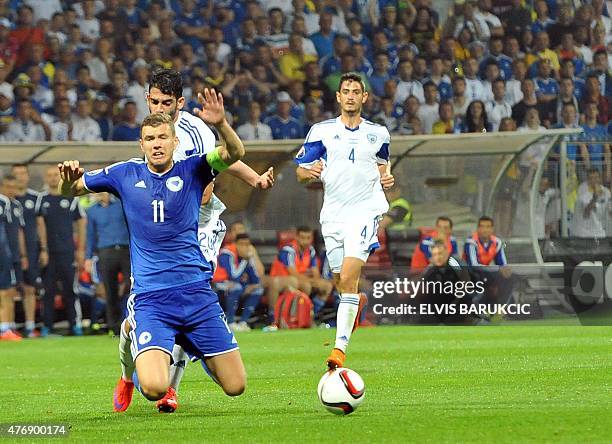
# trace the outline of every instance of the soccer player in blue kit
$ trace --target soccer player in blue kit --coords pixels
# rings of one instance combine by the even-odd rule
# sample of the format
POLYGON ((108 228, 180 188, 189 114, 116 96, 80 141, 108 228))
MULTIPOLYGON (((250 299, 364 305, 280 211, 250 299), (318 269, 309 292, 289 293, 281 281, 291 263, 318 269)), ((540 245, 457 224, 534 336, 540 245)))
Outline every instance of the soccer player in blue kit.
MULTIPOLYGON (((192 357, 202 359, 215 380, 230 397, 240 395, 246 387, 246 375, 236 340, 228 327, 217 297, 210 287, 212 268, 202 255, 197 238, 199 208, 204 189, 216 175, 245 154, 242 143, 225 118, 222 95, 207 89, 200 98, 203 108, 197 111, 199 117, 216 128, 223 142, 222 146, 206 154, 195 154, 175 163, 172 158, 178 142, 171 116, 153 113, 142 122, 140 145, 146 160, 134 159, 85 173, 77 161, 67 161, 58 165, 62 178, 60 185, 62 194, 69 196, 106 191, 121 197, 129 229, 133 280, 132 292, 128 304, 132 353, 141 391, 148 400, 159 400, 166 394, 169 383, 169 366, 175 338, 192 357)), ((129 397, 114 397, 115 411, 125 411, 131 400, 131 392, 120 389, 114 393, 129 393, 129 397)), ((132 389, 131 373, 124 370, 118 385, 132 389)))

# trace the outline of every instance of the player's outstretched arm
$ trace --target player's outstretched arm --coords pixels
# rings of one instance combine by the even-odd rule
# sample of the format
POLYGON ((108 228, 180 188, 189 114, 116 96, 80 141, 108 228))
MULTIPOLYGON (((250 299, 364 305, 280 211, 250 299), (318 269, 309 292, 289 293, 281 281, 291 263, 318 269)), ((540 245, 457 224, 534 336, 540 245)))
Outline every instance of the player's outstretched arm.
POLYGON ((273 167, 269 167, 267 171, 260 175, 247 165, 241 161, 237 161, 228 168, 227 172, 243 181, 252 187, 255 188, 264 190, 273 187, 274 183, 274 176, 273 167))
POLYGON ((58 191, 64 196, 71 197, 85 195, 91 192, 85 188, 83 180, 84 169, 81 168, 78 160, 70 160, 58 164, 58 168, 60 172, 60 181, 58 187, 58 191))
POLYGON ((217 92, 213 89, 206 88, 203 95, 199 93, 198 100, 202 105, 202 109, 194 109, 194 114, 203 120, 205 123, 213 125, 217 131, 222 141, 222 146, 219 150, 219 154, 221 158, 226 165, 230 165, 239 160, 244 156, 245 152, 244 146, 241 140, 226 120, 222 94, 217 92))

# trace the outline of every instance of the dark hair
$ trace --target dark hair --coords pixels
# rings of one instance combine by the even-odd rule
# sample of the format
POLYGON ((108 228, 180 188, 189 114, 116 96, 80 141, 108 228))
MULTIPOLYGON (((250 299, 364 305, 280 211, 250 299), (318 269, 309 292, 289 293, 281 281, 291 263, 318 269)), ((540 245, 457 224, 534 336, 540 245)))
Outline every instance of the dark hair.
POLYGON ((307 233, 311 233, 314 231, 309 226, 303 225, 302 226, 298 226, 296 230, 297 233, 303 232, 307 233))
POLYGON ((250 238, 248 234, 246 233, 239 233, 241 234, 237 234, 235 238, 235 241, 244 240, 250 240, 250 238))
POLYGON ((589 73, 586 77, 586 80, 591 79, 589 78, 594 78, 598 80, 599 82, 599 78, 598 74, 597 74, 593 72, 589 73))
POLYGON ((437 89, 437 85, 432 81, 430 81, 432 80, 428 81, 423 85, 423 89, 427 88, 432 86, 437 89))
POLYGON ((477 123, 473 120, 472 113, 472 109, 475 103, 480 103, 482 110, 483 128, 488 131, 488 127, 489 125, 487 116, 484 102, 480 100, 474 100, 469 104, 465 115, 467 132, 471 133, 475 132, 479 132, 476 127, 477 123))
POLYGON ((502 82, 505 86, 506 82, 502 77, 497 77, 492 83, 494 84, 500 82, 502 82))
MULTIPOLYGON (((445 221, 449 222, 451 228, 453 228, 453 223, 450 217, 446 216, 438 216, 436 220, 436 226, 439 221, 445 221)), ((447 101, 446 103, 448 103, 447 101)))
POLYGON ((593 54, 593 58, 597 56, 602 54, 607 56, 607 53, 605 49, 597 49, 593 54))
POLYGON ((478 219, 478 225, 480 225, 482 221, 483 222, 490 222, 492 226, 493 224, 494 226, 494 221, 491 217, 484 215, 478 219))
POLYGON ((563 102, 563 106, 562 109, 567 107, 571 107, 575 109, 576 111, 576 104, 575 106, 574 102, 565 102, 564 104, 563 102))
POLYGON ((349 73, 345 73, 341 76, 340 81, 338 87, 338 92, 340 92, 342 84, 346 81, 353 81, 357 82, 361 85, 363 92, 366 92, 366 87, 361 75, 355 72, 347 72, 349 73))
POLYGON ((11 166, 11 169, 18 168, 22 167, 28 169, 28 164, 24 163, 16 163, 11 166))
POLYGON ((277 7, 272 7, 268 12, 268 16, 269 16, 274 12, 280 12, 283 16, 285 15, 282 10, 281 8, 277 7))
POLYGON ((26 9, 31 10, 29 11, 33 13, 34 11, 32 7, 26 4, 22 4, 17 10, 18 15, 21 11, 21 10, 26 9))
POLYGON ((149 92, 154 87, 160 90, 163 94, 167 94, 179 99, 183 93, 183 81, 181 73, 173 69, 160 69, 153 72, 149 81, 149 92))
POLYGON ((442 248, 447 251, 447 247, 446 243, 438 239, 436 239, 433 244, 431 248, 432 250, 435 248, 442 248))

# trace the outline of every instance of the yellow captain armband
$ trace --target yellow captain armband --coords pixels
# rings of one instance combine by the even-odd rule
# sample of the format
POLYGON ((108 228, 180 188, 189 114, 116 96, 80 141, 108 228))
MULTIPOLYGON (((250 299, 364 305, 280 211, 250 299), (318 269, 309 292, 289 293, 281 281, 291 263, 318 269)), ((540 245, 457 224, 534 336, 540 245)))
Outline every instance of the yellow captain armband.
POLYGON ((229 168, 229 165, 226 164, 219 153, 221 147, 217 147, 211 151, 206 154, 206 159, 209 165, 214 169, 219 172, 221 172, 229 168))

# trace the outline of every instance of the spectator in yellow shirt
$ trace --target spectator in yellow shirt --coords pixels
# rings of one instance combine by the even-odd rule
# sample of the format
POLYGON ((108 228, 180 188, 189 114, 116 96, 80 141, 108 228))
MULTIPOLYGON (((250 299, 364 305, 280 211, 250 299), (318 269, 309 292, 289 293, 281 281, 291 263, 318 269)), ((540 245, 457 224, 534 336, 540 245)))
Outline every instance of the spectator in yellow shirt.
POLYGON ((455 123, 453 113, 453 106, 451 102, 446 101, 439 104, 439 115, 440 119, 433 124, 432 131, 433 134, 451 134, 455 132, 455 123))
POLYGON ((291 80, 305 81, 304 67, 308 62, 317 61, 317 57, 314 55, 304 53, 302 44, 303 40, 301 35, 297 33, 292 33, 289 38, 289 51, 280 57, 279 65, 281 73, 291 80))
POLYGON ((546 59, 550 60, 551 66, 555 72, 555 76, 559 71, 560 67, 560 63, 556 52, 550 49, 550 37, 546 31, 541 31, 536 35, 534 48, 532 53, 527 55, 526 59, 528 66, 540 59, 546 59))

